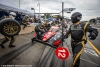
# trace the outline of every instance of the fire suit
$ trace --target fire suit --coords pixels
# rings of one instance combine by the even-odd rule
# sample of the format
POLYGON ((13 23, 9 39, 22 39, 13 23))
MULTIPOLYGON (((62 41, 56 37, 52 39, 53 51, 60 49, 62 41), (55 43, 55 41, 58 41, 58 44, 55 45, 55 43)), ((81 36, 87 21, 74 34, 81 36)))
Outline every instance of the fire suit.
POLYGON ((80 61, 80 56, 82 53, 84 49, 85 45, 87 41, 86 34, 86 32, 89 32, 91 35, 89 35, 91 38, 95 39, 96 37, 97 35, 98 37, 98 33, 97 29, 91 27, 91 26, 88 22, 84 23, 78 22, 73 24, 72 24, 69 29, 69 30, 66 34, 65 36, 68 38, 68 36, 72 35, 71 36, 71 44, 73 56, 73 62, 72 67, 79 67, 80 61), (90 33, 94 33, 95 34, 95 38, 93 38, 92 34, 90 33))
POLYGON ((42 34, 45 32, 44 27, 42 24, 38 24, 35 28, 35 32, 36 32, 38 40, 39 39, 41 39, 42 34))
POLYGON ((5 39, 0 43, 1 48, 5 48, 4 45, 6 42, 10 41, 9 46, 10 47, 14 47, 16 46, 11 44, 13 44, 15 40, 15 36, 10 36, 12 37, 6 36, 5 35, 5 39))

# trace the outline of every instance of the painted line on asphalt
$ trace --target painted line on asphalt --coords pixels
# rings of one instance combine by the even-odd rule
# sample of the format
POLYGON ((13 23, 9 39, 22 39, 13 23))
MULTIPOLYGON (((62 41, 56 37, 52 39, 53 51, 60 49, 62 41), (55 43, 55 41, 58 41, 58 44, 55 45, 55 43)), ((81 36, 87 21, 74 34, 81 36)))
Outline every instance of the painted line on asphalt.
POLYGON ((100 28, 94 27, 92 28, 100 29, 100 28))
POLYGON ((94 45, 91 41, 87 40, 87 41, 90 45, 96 52, 100 57, 100 52, 94 45))
MULTIPOLYGON (((93 62, 83 58, 80 58, 80 60, 90 63, 95 65, 100 66, 99 64, 93 62)), ((71 56, 73 57, 72 53, 71 56)))
POLYGON ((81 60, 87 62, 95 65, 100 66, 99 64, 92 62, 82 58, 80 58, 81 60))
MULTIPOLYGON (((83 58, 80 58, 81 60, 89 63, 93 64, 97 66, 100 66, 100 65, 96 63, 83 58)), ((68 45, 68 49, 71 50, 71 49, 68 45)), ((86 47, 85 47, 85 49, 91 49, 86 47)), ((71 57, 73 57, 73 56, 70 52, 71 57)), ((93 50, 92 48, 91 50, 93 50)), ((89 43, 90 45, 90 42, 89 43)), ((94 51, 95 51, 95 50, 94 49, 94 51)), ((97 53, 97 52, 96 51, 96 53, 97 53)))
POLYGON ((93 49, 85 48, 84 47, 84 52, 91 55, 99 58, 99 56, 93 49))

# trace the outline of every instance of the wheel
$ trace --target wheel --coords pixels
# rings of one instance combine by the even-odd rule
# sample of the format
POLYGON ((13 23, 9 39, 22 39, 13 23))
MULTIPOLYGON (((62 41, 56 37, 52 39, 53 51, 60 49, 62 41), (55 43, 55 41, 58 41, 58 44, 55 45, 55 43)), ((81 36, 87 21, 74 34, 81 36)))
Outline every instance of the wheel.
POLYGON ((0 33, 6 36, 12 36, 16 35, 20 32, 21 28, 19 22, 15 20, 8 18, 1 20, 0 23, 0 33))

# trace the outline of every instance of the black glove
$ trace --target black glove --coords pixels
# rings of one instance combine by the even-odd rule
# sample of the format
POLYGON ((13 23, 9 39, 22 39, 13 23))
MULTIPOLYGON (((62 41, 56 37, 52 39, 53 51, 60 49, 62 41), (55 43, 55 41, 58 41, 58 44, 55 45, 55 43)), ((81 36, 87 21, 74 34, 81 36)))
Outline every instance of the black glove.
POLYGON ((65 34, 63 38, 65 39, 68 38, 68 35, 65 34))
POLYGON ((89 39, 91 40, 95 40, 97 36, 94 32, 91 32, 89 36, 88 34, 89 39))
POLYGON ((45 30, 43 29, 40 31, 43 33, 45 33, 45 30))
POLYGON ((99 33, 97 30, 92 32, 97 36, 98 36, 98 32, 99 33))

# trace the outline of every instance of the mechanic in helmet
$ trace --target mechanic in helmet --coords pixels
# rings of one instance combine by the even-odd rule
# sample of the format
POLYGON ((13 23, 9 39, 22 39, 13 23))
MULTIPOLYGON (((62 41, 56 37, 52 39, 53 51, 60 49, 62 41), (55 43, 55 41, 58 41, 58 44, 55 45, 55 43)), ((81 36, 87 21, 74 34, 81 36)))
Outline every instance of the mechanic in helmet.
POLYGON ((24 25, 23 28, 24 31, 25 27, 27 27, 27 25, 29 21, 29 16, 28 15, 24 15, 23 13, 22 18, 22 25, 24 25))
POLYGON ((16 14, 14 12, 10 12, 9 18, 14 19, 15 19, 16 14))
POLYGON ((47 19, 43 25, 44 25, 44 30, 47 31, 51 28, 51 26, 48 20, 47 19))
POLYGON ((88 22, 84 23, 86 22, 82 23, 80 21, 82 17, 82 14, 80 12, 76 12, 71 15, 71 20, 73 24, 70 26, 69 30, 66 34, 66 36, 65 34, 66 38, 69 38, 67 37, 71 35, 71 44, 73 55, 73 59, 74 57, 72 67, 79 67, 80 61, 80 56, 82 53, 84 49, 84 47, 87 41, 86 34, 87 32, 91 33, 87 36, 91 39, 89 40, 93 40, 96 39, 97 35, 98 37, 98 30, 94 28, 92 28, 90 24, 88 22))
MULTIPOLYGON (((15 35, 13 36, 8 36, 4 35, 5 39, 0 42, 0 47, 4 49, 5 48, 4 44, 9 41, 10 41, 9 46, 9 48, 14 47, 16 46, 14 45, 13 44, 15 40, 15 35)), ((8 18, 9 17, 9 13, 5 11, 4 14, 4 18, 8 18)))
POLYGON ((35 26, 35 31, 37 35, 37 38, 40 39, 41 39, 41 36, 44 32, 45 34, 44 25, 45 24, 40 23, 39 24, 35 26))
POLYGON ((43 23, 39 23, 37 26, 36 24, 35 31, 37 35, 37 38, 40 39, 41 39, 41 35, 42 35, 50 29, 50 27, 48 23, 48 21, 47 21, 43 23))

